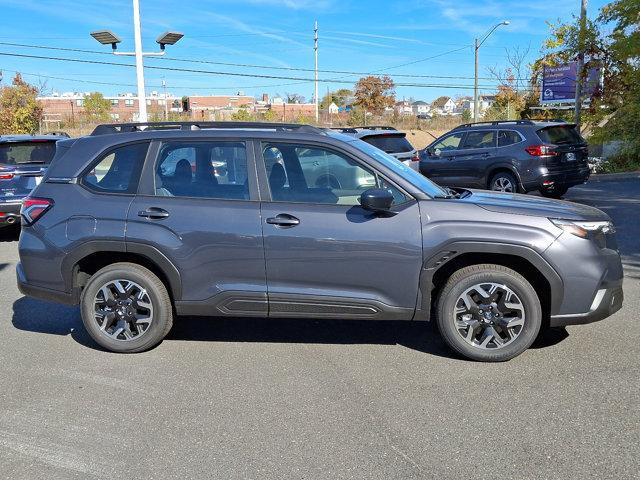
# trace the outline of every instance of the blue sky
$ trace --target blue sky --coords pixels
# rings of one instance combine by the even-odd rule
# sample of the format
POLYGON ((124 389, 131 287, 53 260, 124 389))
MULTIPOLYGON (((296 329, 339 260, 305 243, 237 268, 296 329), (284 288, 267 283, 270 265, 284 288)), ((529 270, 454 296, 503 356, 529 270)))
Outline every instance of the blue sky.
MULTIPOLYGON (((392 75, 455 76, 459 79, 394 77, 396 83, 417 84, 421 86, 397 86, 397 97, 432 100, 441 95, 463 95, 472 93, 473 75, 473 39, 501 20, 509 20, 512 24, 497 30, 481 49, 481 77, 488 77, 487 66, 505 67, 504 48, 530 47, 529 60, 535 59, 548 32, 547 21, 567 20, 579 12, 580 0, 527 0, 404 0, 400 1, 310 0, 230 0, 208 1, 184 0, 179 2, 141 0, 143 40, 146 50, 156 49, 155 38, 165 30, 179 30, 186 36, 177 46, 167 48, 168 58, 257 65, 284 68, 313 68, 313 22, 317 19, 320 31, 319 65, 321 70, 386 73, 392 75)), ((0 53, 48 56, 132 64, 132 59, 107 55, 109 48, 100 46, 88 34, 93 30, 110 29, 122 37, 121 51, 133 49, 132 5, 130 0, 0 0, 2 27, 0 34, 0 53), (103 53, 67 52, 3 45, 2 42, 89 50, 103 53)), ((298 78, 294 80, 256 78, 146 69, 147 91, 158 90, 164 77, 172 94, 232 94, 240 90, 249 95, 299 93, 310 99, 313 93, 312 72, 183 62, 149 58, 145 65, 152 66, 298 78)), ((0 55, 0 68, 4 73, 4 84, 8 83, 16 70, 22 72, 28 81, 39 84, 46 82, 46 91, 101 91, 106 94, 135 91, 135 68, 86 64, 12 57, 0 55)), ((332 80, 319 86, 321 96, 329 89, 353 86, 359 76, 320 72, 320 78, 332 80)), ((590 16, 594 17, 607 0, 590 0, 590 16)), ((491 92, 494 82, 481 79, 482 91, 491 92)))

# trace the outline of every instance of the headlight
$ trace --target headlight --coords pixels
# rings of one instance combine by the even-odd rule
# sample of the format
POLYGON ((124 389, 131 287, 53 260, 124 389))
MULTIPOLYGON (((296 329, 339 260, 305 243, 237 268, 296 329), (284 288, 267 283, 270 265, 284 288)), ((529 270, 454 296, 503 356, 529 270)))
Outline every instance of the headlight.
POLYGON ((556 219, 550 218, 549 220, 555 225, 564 231, 582 238, 589 238, 590 234, 608 234, 615 233, 615 228, 612 222, 608 221, 599 221, 595 222, 581 221, 574 221, 562 219, 556 219))

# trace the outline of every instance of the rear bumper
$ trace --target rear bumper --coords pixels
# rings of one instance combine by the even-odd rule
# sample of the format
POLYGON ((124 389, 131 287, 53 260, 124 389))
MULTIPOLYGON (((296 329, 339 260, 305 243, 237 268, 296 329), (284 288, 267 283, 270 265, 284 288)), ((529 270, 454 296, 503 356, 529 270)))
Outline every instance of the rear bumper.
POLYGON ((22 203, 0 203, 0 227, 9 225, 14 224, 19 224, 21 220, 20 211, 22 203))
POLYGON ((589 167, 585 166, 578 169, 561 172, 550 172, 542 174, 534 180, 523 183, 524 188, 528 191, 542 189, 550 189, 557 187, 567 188, 587 182, 591 173, 589 167))
POLYGON ((589 312, 579 314, 559 315, 551 316, 550 323, 550 327, 585 324, 596 322, 604 319, 612 315, 622 308, 624 297, 622 282, 618 285, 598 290, 595 297, 591 308, 589 312))
POLYGON ((19 290, 23 295, 36 298, 43 300, 71 305, 77 304, 74 295, 69 293, 32 285, 27 282, 21 263, 18 263, 16 269, 17 282, 19 290))

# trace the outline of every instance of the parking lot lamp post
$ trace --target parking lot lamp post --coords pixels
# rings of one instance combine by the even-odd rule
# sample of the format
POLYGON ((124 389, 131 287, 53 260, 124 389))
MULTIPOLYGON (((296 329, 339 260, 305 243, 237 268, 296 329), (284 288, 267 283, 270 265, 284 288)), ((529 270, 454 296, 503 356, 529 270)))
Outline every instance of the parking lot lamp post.
POLYGON ((147 56, 161 56, 165 54, 165 45, 175 45, 183 36, 183 33, 173 32, 166 32, 159 37, 156 41, 160 46, 161 52, 143 52, 142 46, 140 13, 139 0, 133 0, 133 14, 134 28, 135 52, 117 52, 117 44, 122 42, 118 36, 109 31, 96 31, 91 33, 92 37, 102 44, 106 45, 111 44, 114 55, 129 56, 134 56, 136 60, 136 69, 139 111, 138 121, 143 123, 148 121, 146 98, 144 79, 144 69, 143 58, 147 56))
POLYGON ((475 122, 479 122, 479 106, 478 83, 479 53, 479 49, 482 45, 487 39, 495 30, 501 26, 506 26, 510 24, 510 22, 506 20, 502 22, 495 25, 480 39, 476 38, 474 46, 475 58, 474 90, 474 113, 473 117, 475 122))

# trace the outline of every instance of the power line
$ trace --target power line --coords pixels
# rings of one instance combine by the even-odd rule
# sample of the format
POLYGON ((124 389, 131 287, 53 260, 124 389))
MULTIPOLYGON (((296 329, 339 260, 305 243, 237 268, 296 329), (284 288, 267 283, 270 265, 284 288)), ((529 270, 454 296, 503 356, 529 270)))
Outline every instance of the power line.
MULTIPOLYGON (((148 65, 145 68, 153 70, 194 73, 200 74, 252 78, 257 78, 298 81, 301 83, 313 83, 315 80, 311 78, 279 76, 274 75, 250 74, 231 72, 191 69, 187 69, 172 67, 163 67, 148 65)), ((126 67, 130 68, 135 67, 135 65, 124 63, 79 59, 34 55, 0 52, 0 56, 56 61, 87 64, 126 67)), ((432 88, 469 89, 470 85, 431 84, 421 83, 402 83, 398 82, 396 86, 401 87, 432 88)), ((353 82, 337 79, 318 79, 319 82, 326 83, 340 83, 349 84, 353 82)), ((495 88, 495 85, 483 85, 482 88, 495 88)))
MULTIPOLYGON (((150 59, 155 60, 184 63, 206 64, 245 68, 250 68, 274 70, 289 71, 314 72, 314 69, 309 68, 274 66, 255 64, 213 61, 197 59, 166 57, 150 57, 150 59)), ((335 70, 325 70, 319 69, 318 73, 324 73, 354 76, 364 76, 386 71, 423 62, 463 50, 471 46, 463 47, 436 54, 425 58, 402 64, 379 69, 372 72, 366 72, 335 70)), ((0 45, 10 46, 22 48, 29 48, 49 50, 104 55, 112 55, 111 52, 82 49, 27 44, 6 42, 0 42, 0 45)), ((475 77, 459 76, 431 75, 403 74, 394 74, 393 77, 404 78, 417 78, 469 80, 475 77)), ((489 77, 480 77, 481 80, 496 81, 496 79, 489 77)), ((529 80, 527 79, 517 79, 520 80, 529 80)))

